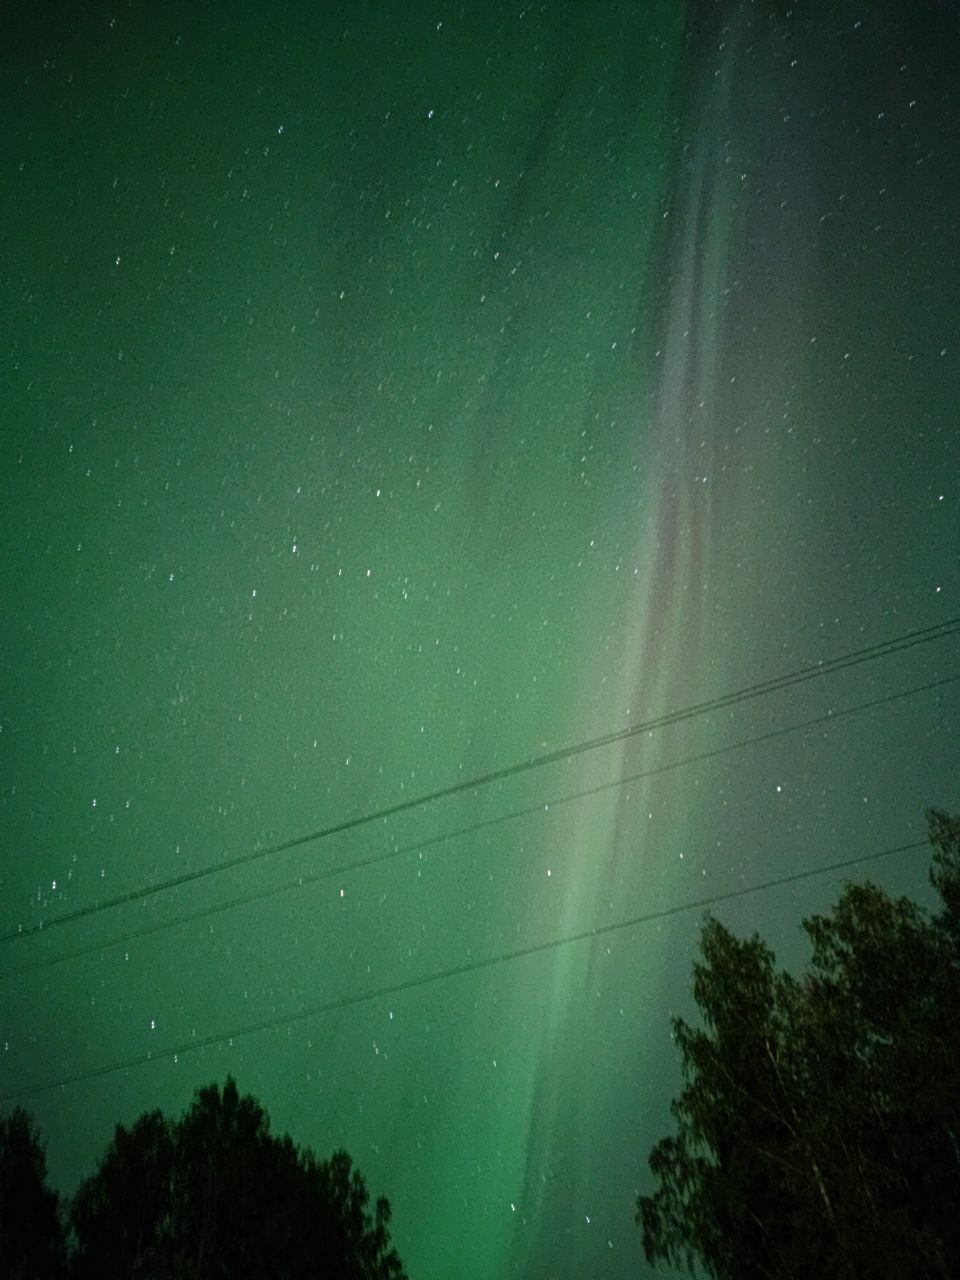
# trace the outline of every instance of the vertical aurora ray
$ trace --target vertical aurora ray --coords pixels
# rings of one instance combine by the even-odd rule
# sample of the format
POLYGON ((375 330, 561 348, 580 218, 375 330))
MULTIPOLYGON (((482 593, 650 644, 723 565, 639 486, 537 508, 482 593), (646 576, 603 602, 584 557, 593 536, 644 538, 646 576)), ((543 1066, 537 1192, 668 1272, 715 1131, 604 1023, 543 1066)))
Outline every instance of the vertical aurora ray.
MULTIPOLYGON (((673 186, 665 203, 666 234, 658 235, 649 279, 663 298, 650 331, 656 351, 644 353, 649 391, 634 407, 640 498, 631 521, 635 541, 624 559, 632 570, 631 593, 624 598, 602 658, 613 688, 608 713, 623 723, 654 717, 700 698, 723 682, 723 655, 711 647, 709 586, 722 571, 723 529, 740 517, 723 467, 725 422, 719 411, 723 327, 735 216, 730 154, 732 80, 736 67, 736 31, 717 22, 722 35, 716 57, 709 57, 695 29, 688 39, 697 46, 677 96, 686 96, 673 186)), ((633 1054, 605 1052, 611 1018, 609 940, 605 938, 563 949, 554 957, 539 1030, 539 1063, 530 1104, 526 1172, 514 1262, 522 1276, 592 1274, 606 1264, 602 1243, 622 1254, 626 1241, 603 1202, 602 1184, 612 1164, 609 1145, 596 1137, 629 1123, 629 1112, 620 1115, 639 1061, 644 1027, 635 1020, 633 1054)), ((698 818, 685 804, 675 776, 668 771, 578 805, 569 820, 570 863, 555 929, 565 936, 622 918, 626 902, 646 911, 676 900, 678 886, 664 869, 670 855, 697 838, 698 818)), ((583 788, 637 771, 656 772, 679 754, 685 736, 668 730, 621 745, 577 766, 583 788)), ((662 935, 654 946, 626 945, 639 972, 656 975, 662 935)), ((587 671, 581 683, 593 691, 602 673, 587 671)))

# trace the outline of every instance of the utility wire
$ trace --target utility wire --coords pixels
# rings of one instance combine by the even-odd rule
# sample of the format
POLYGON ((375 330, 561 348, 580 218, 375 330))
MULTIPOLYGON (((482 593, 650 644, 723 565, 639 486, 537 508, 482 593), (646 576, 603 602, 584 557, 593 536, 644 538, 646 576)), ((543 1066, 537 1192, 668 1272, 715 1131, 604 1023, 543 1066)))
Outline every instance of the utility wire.
POLYGON ((353 862, 346 863, 273 886, 179 915, 165 921, 135 929, 103 942, 91 944, 21 966, 0 975, 0 982, 163 932, 169 929, 210 917, 336 877, 381 864, 412 853, 524 817, 538 814, 648 778, 811 728, 826 724, 960 681, 960 675, 955 675, 815 717, 631 774, 543 802, 521 808, 353 862))
POLYGON ((128 904, 294 848, 368 825, 440 800, 555 763, 677 723, 732 706, 816 678, 950 636, 960 631, 960 617, 900 635, 860 650, 856 650, 657 717, 461 781, 412 798, 359 815, 263 849, 258 848, 206 867, 184 873, 63 914, 43 923, 20 928, 0 936, 0 943, 8 943, 128 904))
POLYGON ((746 896, 923 848, 929 841, 923 840, 797 872, 738 889, 712 895, 512 950, 479 960, 463 962, 431 973, 325 1002, 287 1015, 265 1019, 201 1038, 195 1038, 163 1050, 116 1060, 101 1067, 64 1076, 58 1079, 0 1096, 0 1104, 34 1096, 47 1091, 106 1076, 119 1071, 153 1063, 264 1031, 274 1030, 316 1017, 560 948, 669 918, 688 911, 707 908, 746 896))

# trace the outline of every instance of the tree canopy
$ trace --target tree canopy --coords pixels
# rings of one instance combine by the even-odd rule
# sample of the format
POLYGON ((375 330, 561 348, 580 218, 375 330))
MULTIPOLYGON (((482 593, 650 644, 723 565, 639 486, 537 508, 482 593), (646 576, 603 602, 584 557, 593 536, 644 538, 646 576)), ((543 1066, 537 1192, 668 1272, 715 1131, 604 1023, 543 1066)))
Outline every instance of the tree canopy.
POLYGON ((197 1091, 191 1107, 181 1119, 171 1123, 158 1111, 141 1116, 130 1129, 119 1125, 96 1173, 80 1187, 71 1205, 70 1220, 76 1242, 74 1273, 76 1280, 113 1275, 148 1276, 153 1280, 193 1277, 209 1280, 246 1275, 287 1280, 401 1280, 405 1274, 388 1238, 389 1204, 382 1198, 370 1212, 365 1182, 344 1151, 325 1161, 270 1133, 268 1116, 252 1096, 241 1096, 230 1077, 222 1090, 216 1084, 197 1091))
POLYGON ((638 1197, 638 1214, 646 1257, 694 1269, 698 1264, 718 1280, 817 1276, 829 1280, 897 1280, 904 1275, 957 1276, 960 1268, 960 822, 934 810, 928 816, 933 855, 931 877, 941 908, 931 912, 868 883, 848 885, 831 912, 802 922, 813 948, 808 971, 798 980, 778 969, 773 952, 758 935, 741 941, 709 916, 703 929, 700 960, 694 967, 694 996, 702 1018, 698 1027, 676 1018, 672 1028, 683 1060, 684 1085, 671 1106, 676 1129, 654 1147, 649 1163, 658 1184, 653 1194, 638 1197))
POLYGON ((19 1109, 0 1121, 0 1276, 14 1280, 102 1280, 106 1277, 141 1277, 145 1280, 225 1280, 248 1275, 264 1280, 405 1280, 405 1272, 388 1236, 389 1203, 380 1198, 371 1210, 364 1179, 343 1150, 324 1161, 271 1132, 267 1114, 252 1096, 242 1096, 229 1076, 222 1090, 215 1083, 196 1092, 191 1108, 178 1120, 170 1121, 159 1110, 144 1114, 129 1128, 119 1124, 95 1173, 80 1186, 65 1214, 73 1238, 69 1257, 57 1195, 47 1188, 44 1153, 28 1116, 19 1109))
POLYGON ((18 1107, 8 1116, 0 1118, 0 1275, 7 1280, 50 1280, 63 1274, 66 1256, 57 1194, 47 1187, 45 1154, 30 1117, 18 1107))

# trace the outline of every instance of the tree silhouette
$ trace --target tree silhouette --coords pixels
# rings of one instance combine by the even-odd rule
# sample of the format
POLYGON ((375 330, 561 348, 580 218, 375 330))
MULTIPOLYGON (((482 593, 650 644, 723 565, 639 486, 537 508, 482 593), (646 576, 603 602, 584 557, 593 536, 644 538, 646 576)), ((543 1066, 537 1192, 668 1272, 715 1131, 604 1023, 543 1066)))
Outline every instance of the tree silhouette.
POLYGON ((169 1122, 159 1111, 144 1115, 129 1130, 119 1125, 95 1175, 82 1184, 72 1204, 71 1221, 77 1244, 73 1268, 77 1280, 114 1275, 166 1280, 217 1280, 244 1275, 287 1280, 405 1280, 403 1269, 388 1240, 389 1204, 379 1199, 371 1215, 365 1182, 344 1151, 325 1161, 295 1146, 288 1136, 272 1136, 267 1115, 253 1097, 240 1095, 231 1077, 221 1091, 216 1084, 197 1091, 191 1108, 179 1121, 169 1122))
POLYGON ((0 1275, 6 1280, 51 1280, 64 1274, 66 1253, 63 1230, 58 1211, 58 1196, 46 1186, 46 1165, 44 1151, 29 1116, 18 1107, 7 1117, 0 1117, 0 1275))
POLYGON ((72 1201, 69 1217, 77 1243, 73 1274, 79 1277, 110 1274, 136 1276, 163 1275, 163 1263, 169 1252, 172 1207, 174 1139, 167 1121, 158 1110, 141 1116, 129 1130, 119 1125, 96 1174, 82 1184, 72 1201))
POLYGON ((848 885, 831 913, 803 922, 813 947, 809 970, 800 981, 778 971, 773 954, 759 936, 739 941, 714 919, 707 918, 694 971, 694 995, 703 1019, 698 1028, 676 1018, 672 1027, 683 1058, 684 1086, 672 1105, 676 1131, 656 1144, 649 1162, 659 1186, 637 1202, 645 1255, 693 1270, 698 1264, 718 1280, 815 1276, 840 1280, 894 1280, 905 1275, 956 1276, 960 1268, 960 822, 934 810, 927 816, 934 853, 931 881, 942 904, 938 913, 927 912, 905 898, 892 899, 873 884, 848 885))

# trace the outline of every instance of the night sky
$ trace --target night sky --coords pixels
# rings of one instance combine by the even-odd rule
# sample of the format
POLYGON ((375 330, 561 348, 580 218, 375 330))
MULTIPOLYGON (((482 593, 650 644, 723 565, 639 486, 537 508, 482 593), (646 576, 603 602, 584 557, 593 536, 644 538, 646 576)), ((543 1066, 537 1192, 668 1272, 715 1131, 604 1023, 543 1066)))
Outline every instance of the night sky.
MULTIPOLYGON (((26 1105, 46 1138, 52 1180, 66 1192, 91 1171, 114 1126, 154 1107, 181 1114, 197 1086, 232 1074, 295 1139, 326 1155, 343 1145, 394 1210, 393 1237, 412 1280, 622 1280, 644 1274, 634 1203, 680 1078, 668 1018, 692 1012, 688 984, 704 907, 670 910, 925 838, 924 807, 959 809, 957 638, 947 636, 577 754, 563 749, 960 616, 960 16, 956 4, 762 0, 425 4, 421 1, 36 5, 6 5, 2 34, 0 836, 0 1106, 26 1105), (512 954, 637 917, 654 917, 576 942, 512 954), (498 780, 376 816, 500 769, 498 780)), ((854 868, 728 897, 713 909, 733 929, 762 932, 786 964, 803 962, 799 918, 827 907, 854 868)), ((865 863, 861 873, 927 902, 923 848, 865 863)))

